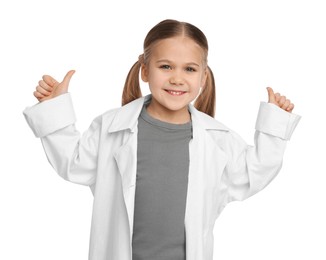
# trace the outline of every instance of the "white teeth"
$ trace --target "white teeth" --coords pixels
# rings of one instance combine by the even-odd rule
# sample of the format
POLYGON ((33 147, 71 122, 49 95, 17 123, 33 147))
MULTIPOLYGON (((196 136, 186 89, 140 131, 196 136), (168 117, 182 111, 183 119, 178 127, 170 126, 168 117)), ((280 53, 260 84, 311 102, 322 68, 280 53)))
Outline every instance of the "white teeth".
POLYGON ((185 92, 178 91, 174 91, 168 90, 169 93, 173 95, 180 95, 184 93, 185 92))

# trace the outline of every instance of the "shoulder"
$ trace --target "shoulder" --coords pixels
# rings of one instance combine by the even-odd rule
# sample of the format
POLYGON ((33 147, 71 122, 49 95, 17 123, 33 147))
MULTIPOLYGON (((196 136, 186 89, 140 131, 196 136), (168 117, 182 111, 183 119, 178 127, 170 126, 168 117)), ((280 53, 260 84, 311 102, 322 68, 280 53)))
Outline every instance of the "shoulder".
POLYGON ((132 130, 136 125, 137 123, 138 117, 144 104, 145 98, 143 97, 135 100, 121 107, 108 110, 100 116, 104 128, 106 128, 110 133, 128 129, 132 130))
POLYGON ((220 148, 226 152, 229 151, 242 148, 246 144, 239 134, 238 134, 227 126, 214 118, 200 111, 192 109, 193 123, 197 125, 197 127, 204 128, 214 143, 218 145, 220 148))
POLYGON ((193 106, 192 105, 188 107, 190 111, 192 116, 193 123, 198 125, 207 130, 218 130, 227 132, 231 130, 225 125, 219 121, 212 117, 198 110, 193 106))
POLYGON ((142 106, 143 102, 143 98, 140 98, 120 107, 113 108, 106 111, 99 115, 99 117, 101 117, 103 121, 112 121, 116 116, 120 116, 122 115, 127 116, 133 114, 132 111, 135 111, 133 110, 139 108, 142 106))
POLYGON ((108 121, 106 122, 112 121, 115 116, 119 111, 120 109, 121 111, 122 107, 115 107, 117 108, 112 108, 104 112, 99 116, 103 121, 108 121))

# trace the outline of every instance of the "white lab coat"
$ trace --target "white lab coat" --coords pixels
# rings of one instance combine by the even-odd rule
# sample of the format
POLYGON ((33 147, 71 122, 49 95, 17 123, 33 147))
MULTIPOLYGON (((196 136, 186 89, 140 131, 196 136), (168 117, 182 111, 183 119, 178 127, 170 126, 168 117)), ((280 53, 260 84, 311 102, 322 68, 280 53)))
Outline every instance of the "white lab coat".
MULTIPOLYGON (((150 96, 138 99, 120 108, 110 110, 95 119, 88 130, 81 136, 75 128, 75 116, 70 95, 67 93, 25 109, 24 114, 27 121, 36 136, 40 137, 49 161, 60 176, 69 181, 91 187, 94 197, 89 254, 89 260, 132 260, 132 243, 134 201, 136 184, 137 150, 137 123, 143 104, 150 96)), ((261 102, 257 119, 254 146, 249 146, 234 132, 219 122, 189 105, 193 127, 193 137, 189 145, 190 160, 185 217, 186 243, 186 260, 213 260, 213 229, 215 221, 227 203, 236 200, 243 200, 263 189, 277 174, 281 168, 283 155, 286 144, 300 119, 300 116, 287 112, 272 104, 261 102)))

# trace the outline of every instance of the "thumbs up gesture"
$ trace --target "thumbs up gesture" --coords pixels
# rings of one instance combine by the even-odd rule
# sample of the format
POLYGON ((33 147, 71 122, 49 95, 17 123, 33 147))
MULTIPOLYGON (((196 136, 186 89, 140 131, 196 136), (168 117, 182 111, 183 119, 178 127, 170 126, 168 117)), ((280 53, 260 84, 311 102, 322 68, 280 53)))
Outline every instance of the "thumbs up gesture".
POLYGON ((48 75, 44 75, 40 81, 38 82, 38 86, 36 87, 36 91, 33 93, 36 98, 41 102, 46 100, 51 99, 60 95, 68 92, 68 89, 71 78, 75 72, 74 70, 70 70, 65 76, 62 82, 59 82, 52 77, 48 75))
POLYGON ((269 101, 267 102, 272 103, 285 110, 286 111, 291 113, 294 108, 294 104, 288 99, 284 96, 282 96, 278 93, 274 93, 273 89, 271 87, 267 87, 269 101))

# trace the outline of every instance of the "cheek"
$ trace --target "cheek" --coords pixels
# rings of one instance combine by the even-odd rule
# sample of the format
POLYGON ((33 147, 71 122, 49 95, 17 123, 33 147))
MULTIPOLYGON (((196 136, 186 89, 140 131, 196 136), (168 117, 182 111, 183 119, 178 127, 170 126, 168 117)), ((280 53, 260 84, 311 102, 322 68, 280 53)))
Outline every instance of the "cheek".
POLYGON ((204 87, 206 81, 204 76, 203 78, 202 76, 200 77, 196 80, 196 88, 200 89, 200 88, 204 87))
POLYGON ((149 78, 150 82, 153 82, 151 83, 156 84, 161 83, 161 84, 167 80, 167 77, 163 74, 159 72, 155 71, 156 72, 151 73, 148 78, 149 78))

